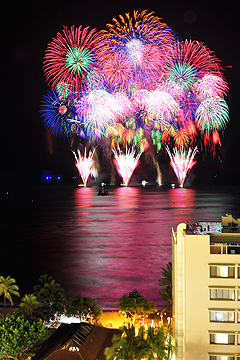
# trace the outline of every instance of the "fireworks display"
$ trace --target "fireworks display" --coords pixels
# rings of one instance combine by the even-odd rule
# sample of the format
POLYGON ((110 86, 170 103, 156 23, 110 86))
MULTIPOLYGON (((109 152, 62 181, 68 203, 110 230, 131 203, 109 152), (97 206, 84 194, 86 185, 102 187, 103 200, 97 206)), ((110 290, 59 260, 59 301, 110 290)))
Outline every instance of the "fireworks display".
POLYGON ((90 83, 97 81, 98 77, 98 68, 97 53, 100 43, 101 38, 99 33, 94 29, 89 31, 89 27, 82 29, 82 25, 76 28, 73 25, 69 31, 64 25, 63 30, 63 35, 57 32, 57 37, 53 39, 51 43, 49 44, 44 57, 44 71, 47 82, 52 84, 52 88, 55 88, 61 81, 69 84, 72 90, 79 90, 86 87, 90 83))
POLYGON ((60 93, 53 91, 55 90, 50 90, 47 95, 43 97, 40 108, 40 113, 43 119, 44 127, 54 135, 57 136, 72 137, 72 127, 71 120, 75 119, 77 115, 74 100, 67 92, 60 93))
POLYGON ((194 159, 195 156, 197 151, 196 147, 193 151, 190 147, 187 151, 182 148, 182 147, 179 149, 175 148, 173 149, 173 153, 172 155, 168 147, 166 147, 166 149, 169 155, 171 162, 170 160, 170 165, 171 165, 177 177, 178 181, 180 187, 183 187, 185 179, 186 179, 187 175, 190 170, 196 163, 194 159))
MULTIPOLYGON (((47 46, 44 58, 43 67, 47 82, 52 88, 42 100, 40 110, 44 126, 52 135, 66 137, 73 143, 93 145, 103 149, 105 155, 115 166, 126 187, 139 161, 140 155, 148 149, 159 174, 161 169, 154 156, 154 151, 160 156, 167 152, 181 187, 195 162, 196 146, 203 153, 210 153, 214 158, 221 145, 221 137, 229 121, 229 111, 225 98, 229 90, 220 61, 206 45, 196 40, 188 40, 180 41, 175 32, 157 16, 145 10, 141 12, 134 11, 132 15, 127 13, 107 24, 107 31, 73 26, 69 30, 65 25, 62 33, 58 33, 47 46), (126 149, 125 154, 119 149, 126 149)), ((86 175, 80 173, 92 156, 84 157, 77 150, 75 154, 77 167, 86 186, 86 175)))
POLYGON ((113 161, 118 173, 122 177, 123 181, 123 186, 128 186, 131 177, 135 169, 139 164, 140 163, 139 159, 142 153, 142 151, 141 150, 138 154, 134 148, 130 149, 127 148, 127 145, 124 154, 120 149, 120 148, 116 149, 114 148, 112 149, 114 153, 114 157, 113 161))
POLYGON ((93 157, 94 153, 95 152, 90 150, 88 155, 87 157, 86 148, 85 149, 85 150, 84 155, 81 155, 81 153, 79 149, 78 149, 74 152, 73 152, 75 159, 75 163, 76 167, 78 170, 83 182, 83 186, 86 187, 87 183, 87 181, 91 172, 91 169, 94 163, 93 157))

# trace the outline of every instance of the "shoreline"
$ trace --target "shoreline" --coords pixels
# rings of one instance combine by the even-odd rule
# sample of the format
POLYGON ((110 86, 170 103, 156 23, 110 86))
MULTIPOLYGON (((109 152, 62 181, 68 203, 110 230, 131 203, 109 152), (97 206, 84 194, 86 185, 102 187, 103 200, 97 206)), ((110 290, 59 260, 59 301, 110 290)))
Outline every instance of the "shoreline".
MULTIPOLYGON (((99 319, 100 324, 104 327, 111 328, 119 328, 123 326, 126 322, 126 317, 120 311, 116 310, 102 310, 102 314, 99 319)), ((145 316, 144 323, 149 325, 153 324, 157 325, 161 324, 164 326, 167 324, 168 320, 167 315, 163 314, 160 312, 157 313, 155 313, 145 316)), ((12 315, 17 308, 16 306, 10 307, 12 306, 7 306, 5 309, 5 315, 7 316, 8 314, 12 315)), ((136 320, 136 326, 141 325, 142 325, 142 317, 139 316, 136 320)), ((3 307, 0 303, 0 320, 3 320, 3 307)))

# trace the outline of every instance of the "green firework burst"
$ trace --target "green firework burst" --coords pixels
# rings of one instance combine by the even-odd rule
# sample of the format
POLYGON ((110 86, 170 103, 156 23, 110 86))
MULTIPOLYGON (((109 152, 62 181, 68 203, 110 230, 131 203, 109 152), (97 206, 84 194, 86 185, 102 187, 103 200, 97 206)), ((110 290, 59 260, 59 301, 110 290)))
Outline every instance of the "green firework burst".
POLYGON ((186 91, 190 89, 197 78, 196 70, 193 66, 186 63, 175 63, 173 68, 169 71, 168 76, 169 76, 169 80, 174 82, 178 84, 184 91, 186 91))
POLYGON ((70 71, 75 74, 78 73, 88 72, 90 70, 91 66, 94 61, 93 56, 90 50, 83 47, 76 47, 69 49, 66 55, 66 64, 70 71))

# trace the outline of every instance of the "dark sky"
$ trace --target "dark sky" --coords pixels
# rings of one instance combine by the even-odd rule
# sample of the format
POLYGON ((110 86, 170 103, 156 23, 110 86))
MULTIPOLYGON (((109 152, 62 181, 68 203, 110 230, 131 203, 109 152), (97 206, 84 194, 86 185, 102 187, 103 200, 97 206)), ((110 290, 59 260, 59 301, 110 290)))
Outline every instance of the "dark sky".
POLYGON ((239 61, 239 37, 240 1, 227 0, 207 1, 148 1, 144 2, 138 1, 117 2, 69 0, 63 1, 28 0, 16 2, 6 1, 5 11, 2 15, 1 47, 2 51, 1 104, 3 111, 1 118, 0 146, 1 154, 1 168, 0 172, 1 180, 8 173, 12 172, 17 177, 38 177, 41 172, 52 167, 55 171, 71 173, 73 158, 68 146, 60 142, 56 144, 56 150, 53 155, 49 155, 45 133, 39 114, 39 103, 49 88, 46 83, 42 68, 42 61, 47 45, 57 33, 62 31, 63 25, 89 26, 98 30, 106 29, 106 23, 111 22, 112 18, 134 10, 144 10, 153 11, 184 39, 190 39, 204 42, 207 47, 215 52, 216 56, 221 60, 230 89, 227 101, 230 111, 230 122, 226 130, 222 145, 223 169, 223 181, 232 180, 238 181, 239 173, 239 132, 240 128, 239 93, 240 70, 239 61))

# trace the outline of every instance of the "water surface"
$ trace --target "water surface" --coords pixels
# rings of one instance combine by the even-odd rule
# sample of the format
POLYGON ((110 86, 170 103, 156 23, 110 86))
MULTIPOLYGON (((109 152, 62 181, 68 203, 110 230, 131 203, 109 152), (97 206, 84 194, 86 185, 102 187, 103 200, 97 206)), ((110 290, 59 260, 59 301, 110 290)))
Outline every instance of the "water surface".
POLYGON ((46 273, 54 277, 65 289, 67 296, 72 296, 76 293, 94 298, 99 306, 105 309, 117 309, 117 299, 135 288, 144 296, 161 307, 164 303, 159 294, 158 280, 161 276, 161 270, 171 259, 171 232, 179 223, 187 221, 192 222, 207 220, 221 221, 221 217, 228 213, 240 218, 240 193, 238 189, 179 189, 163 189, 159 187, 131 187, 109 188, 109 196, 97 196, 97 189, 93 187, 77 188, 58 186, 42 187, 33 196, 32 205, 26 209, 20 207, 10 216, 1 221, 1 234, 2 248, 1 273, 15 277, 20 287, 21 295, 30 292, 39 275, 46 273))

